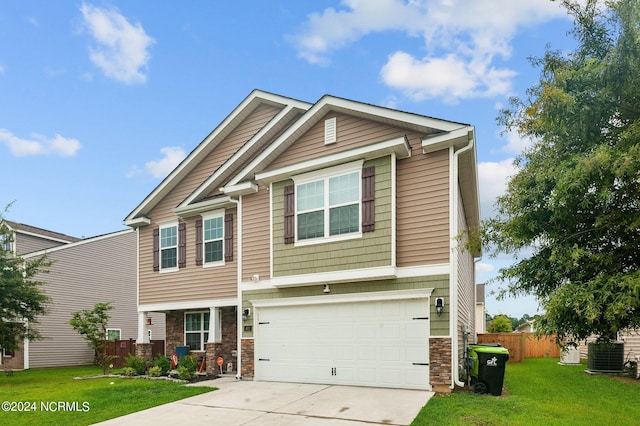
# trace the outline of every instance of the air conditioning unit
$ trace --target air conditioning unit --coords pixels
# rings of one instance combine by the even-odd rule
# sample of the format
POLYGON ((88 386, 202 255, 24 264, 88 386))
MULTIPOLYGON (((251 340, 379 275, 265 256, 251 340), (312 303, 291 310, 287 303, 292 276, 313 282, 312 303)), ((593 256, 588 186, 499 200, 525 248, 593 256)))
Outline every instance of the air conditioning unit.
POLYGON ((623 371, 624 357, 624 343, 620 342, 602 343, 595 343, 593 342, 588 344, 588 354, 587 363, 588 371, 603 373, 617 373, 623 371))
POLYGON ((579 347, 568 346, 562 351, 560 363, 569 365, 580 364, 580 354, 579 347))

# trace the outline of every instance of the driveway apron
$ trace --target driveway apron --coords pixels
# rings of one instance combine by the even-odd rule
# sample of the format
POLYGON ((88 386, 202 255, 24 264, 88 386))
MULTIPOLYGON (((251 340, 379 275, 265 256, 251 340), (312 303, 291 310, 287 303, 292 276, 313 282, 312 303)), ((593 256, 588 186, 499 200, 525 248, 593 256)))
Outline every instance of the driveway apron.
POLYGON ((195 384, 201 386, 216 386, 218 390, 188 398, 103 422, 99 425, 173 425, 260 426, 279 425, 326 426, 331 425, 344 426, 370 424, 397 425, 409 425, 432 396, 433 392, 413 390, 289 383, 244 381, 231 378, 222 378, 216 380, 195 384))

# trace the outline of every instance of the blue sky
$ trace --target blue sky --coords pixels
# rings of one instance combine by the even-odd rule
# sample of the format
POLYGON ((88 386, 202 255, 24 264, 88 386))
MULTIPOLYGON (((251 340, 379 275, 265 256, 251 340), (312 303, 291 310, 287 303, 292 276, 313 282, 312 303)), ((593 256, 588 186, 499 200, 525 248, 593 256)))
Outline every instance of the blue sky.
MULTIPOLYGON (((558 3, 545 0, 447 0, 241 1, 78 1, 18 0, 1 2, 0 9, 0 165, 4 179, 0 196, 0 206, 13 202, 6 218, 75 236, 87 237, 124 229, 123 218, 255 88, 313 103, 327 94, 474 125, 477 131, 479 174, 483 217, 491 216, 494 198, 504 191, 506 179, 513 171, 512 160, 527 143, 514 134, 501 135, 495 118, 510 96, 523 96, 527 88, 539 81, 539 71, 532 68, 527 58, 542 56, 546 45, 567 50, 575 44, 568 34, 572 23, 558 3)), ((537 305, 529 298, 497 302, 488 295, 487 308, 490 314, 505 313, 518 317, 536 312, 537 305)), ((478 283, 490 278, 509 260, 484 257, 477 265, 478 283)))

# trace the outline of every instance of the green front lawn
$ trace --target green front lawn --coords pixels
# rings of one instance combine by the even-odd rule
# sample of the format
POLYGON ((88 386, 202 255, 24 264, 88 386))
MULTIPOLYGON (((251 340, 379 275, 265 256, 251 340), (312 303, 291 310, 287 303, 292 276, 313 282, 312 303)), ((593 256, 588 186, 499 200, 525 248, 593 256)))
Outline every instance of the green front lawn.
POLYGON ((12 376, 6 376, 0 369, 0 401, 3 405, 0 414, 0 425, 87 425, 214 390, 210 387, 191 387, 178 383, 162 380, 131 379, 121 378, 104 378, 80 380, 74 380, 74 377, 96 375, 101 374, 101 369, 96 367, 76 367, 72 368, 38 369, 14 372, 12 376), (20 411, 6 411, 12 409, 20 411))
POLYGON ((585 365, 572 366, 568 365, 559 365, 557 358, 530 358, 521 363, 508 363, 505 375, 505 387, 502 396, 480 395, 462 391, 447 395, 433 397, 414 420, 411 426, 434 425, 507 425, 513 426, 550 425, 627 425, 638 424, 640 417, 640 405, 638 401, 640 394, 640 380, 627 379, 602 375, 590 375, 585 373, 585 365))

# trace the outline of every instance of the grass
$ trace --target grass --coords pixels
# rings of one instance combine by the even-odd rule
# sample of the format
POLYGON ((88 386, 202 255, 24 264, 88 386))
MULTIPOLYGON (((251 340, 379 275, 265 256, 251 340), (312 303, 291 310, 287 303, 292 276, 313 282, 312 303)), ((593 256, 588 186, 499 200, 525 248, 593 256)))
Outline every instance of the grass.
POLYGON ((638 424, 640 417, 640 406, 637 402, 640 394, 640 380, 627 379, 602 375, 591 375, 584 373, 585 365, 558 365, 558 359, 548 358, 528 358, 522 364, 508 363, 505 374, 505 387, 502 396, 481 395, 463 391, 453 393, 449 395, 439 395, 432 398, 415 419, 411 426, 434 425, 527 425, 569 425, 573 426, 613 424, 624 425, 638 424))
POLYGON ((14 372, 12 376, 0 375, 0 403, 7 401, 15 403, 14 408, 21 408, 28 404, 31 411, 5 411, 5 405, 0 412, 0 425, 87 425, 214 390, 210 387, 191 387, 178 383, 162 380, 131 379, 121 378, 102 378, 79 380, 74 380, 74 377, 97 375, 102 373, 98 367, 74 367, 69 368, 34 369, 14 372), (58 402, 64 403, 59 407, 58 402))

